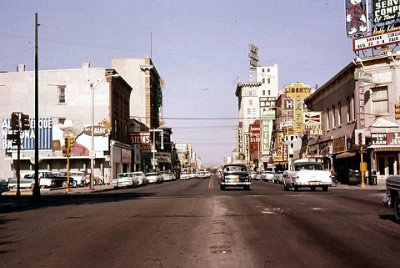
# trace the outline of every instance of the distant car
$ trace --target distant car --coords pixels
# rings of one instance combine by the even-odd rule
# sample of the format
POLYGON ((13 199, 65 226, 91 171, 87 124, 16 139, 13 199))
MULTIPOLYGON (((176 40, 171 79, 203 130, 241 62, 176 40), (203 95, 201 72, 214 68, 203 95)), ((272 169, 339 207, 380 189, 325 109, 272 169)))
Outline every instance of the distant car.
POLYGON ((161 171, 160 173, 163 177, 163 181, 173 181, 174 179, 174 174, 169 170, 164 170, 166 171, 161 171))
MULTIPOLYGON (((20 188, 22 189, 26 188, 33 189, 34 187, 35 182, 33 176, 28 174, 21 178, 20 179, 20 188)), ((17 188, 17 178, 9 178, 8 180, 8 184, 9 188, 13 188, 11 189, 17 188)))
POLYGON ((250 190, 251 184, 251 179, 248 171, 247 170, 246 165, 242 164, 229 164, 224 166, 222 170, 222 176, 219 181, 220 187, 221 190, 225 190, 226 187, 242 187, 246 190, 250 190))
POLYGON ((156 172, 150 172, 152 173, 147 173, 146 176, 147 179, 149 184, 158 183, 162 183, 163 181, 163 177, 160 173, 156 172))
POLYGON ((184 172, 182 174, 181 172, 180 179, 190 179, 190 175, 188 173, 184 172))
POLYGON ((256 179, 257 173, 258 172, 252 171, 250 173, 250 178, 252 179, 256 179))
POLYGON ((191 173, 190 172, 189 176, 191 179, 194 178, 192 179, 199 178, 198 174, 195 172, 191 173))
POLYGON ((116 178, 113 179, 113 186, 114 188, 129 187, 134 187, 135 185, 135 183, 132 177, 129 173, 119 173, 116 178))
POLYGON ((147 179, 144 173, 145 172, 139 171, 135 171, 137 172, 132 172, 131 175, 137 179, 137 183, 139 183, 136 185, 140 186, 147 185, 148 183, 147 179))
POLYGON ((276 171, 274 174, 272 181, 274 183, 282 184, 283 182, 283 171, 276 171))
POLYGON ((5 192, 10 190, 8 185, 8 181, 3 179, 0 179, 0 195, 4 192, 5 192))
POLYGON ((261 177, 261 181, 268 182, 272 182, 273 180, 274 172, 270 171, 266 171, 262 173, 261 177))

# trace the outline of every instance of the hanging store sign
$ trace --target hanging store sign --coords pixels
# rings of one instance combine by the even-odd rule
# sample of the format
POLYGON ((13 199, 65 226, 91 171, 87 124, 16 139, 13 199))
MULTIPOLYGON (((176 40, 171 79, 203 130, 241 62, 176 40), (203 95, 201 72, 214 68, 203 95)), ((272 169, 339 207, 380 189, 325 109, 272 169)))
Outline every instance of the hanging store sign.
POLYGON ((346 16, 346 32, 349 37, 366 33, 368 28, 367 11, 367 5, 366 0, 360 0, 356 1, 352 0, 345 0, 346 16))
POLYGON ((333 154, 334 154, 346 151, 346 138, 347 137, 343 136, 332 140, 333 154))
POLYGON ((274 97, 260 97, 259 100, 260 104, 260 108, 266 108, 275 107, 276 98, 274 97))
POLYGON ((361 50, 368 49, 385 45, 395 44, 400 42, 400 30, 396 30, 398 31, 393 31, 380 34, 371 35, 367 36, 361 38, 353 39, 353 51, 357 51, 361 50))

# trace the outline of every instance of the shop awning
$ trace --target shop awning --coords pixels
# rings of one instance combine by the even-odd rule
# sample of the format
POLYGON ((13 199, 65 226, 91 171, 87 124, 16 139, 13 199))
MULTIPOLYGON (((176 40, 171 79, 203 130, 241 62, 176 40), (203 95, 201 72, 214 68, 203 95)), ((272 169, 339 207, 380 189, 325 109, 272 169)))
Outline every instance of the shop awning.
POLYGON ((345 158, 354 157, 356 154, 356 152, 345 152, 341 153, 337 155, 336 154, 336 159, 341 159, 345 158))

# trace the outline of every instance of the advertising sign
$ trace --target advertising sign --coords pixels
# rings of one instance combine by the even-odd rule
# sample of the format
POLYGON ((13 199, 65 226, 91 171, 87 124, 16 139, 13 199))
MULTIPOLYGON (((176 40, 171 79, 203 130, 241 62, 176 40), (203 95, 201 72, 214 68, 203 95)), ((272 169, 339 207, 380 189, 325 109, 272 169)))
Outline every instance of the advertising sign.
POLYGON ((368 28, 367 21, 368 23, 367 16, 368 12, 367 11, 367 7, 366 0, 356 0, 358 1, 350 0, 345 0, 346 16, 346 32, 349 37, 366 33, 368 28))
POLYGON ((259 100, 260 104, 260 108, 264 108, 275 107, 276 97, 260 97, 259 100))
POLYGON ((375 26, 391 24, 395 21, 396 21, 400 19, 400 1, 396 0, 389 1, 387 0, 374 0, 372 1, 373 17, 373 22, 375 26))
POLYGON ((272 133, 272 123, 271 123, 275 118, 275 111, 271 110, 266 110, 268 111, 263 111, 262 118, 262 154, 266 154, 269 155, 270 153, 271 131, 272 133))
POLYGON ((361 38, 353 39, 353 51, 357 51, 365 49, 368 49, 385 45, 395 44, 400 42, 400 32, 399 30, 397 31, 385 32, 385 33, 366 36, 361 38))
MULTIPOLYGON (((51 150, 52 146, 53 132, 53 125, 52 118, 40 118, 38 123, 39 127, 39 150, 51 150)), ((25 130, 21 132, 21 150, 34 150, 35 146, 35 120, 32 118, 30 118, 30 130, 25 130)), ((1 134, 2 148, 5 149, 13 149, 12 142, 11 140, 7 140, 7 133, 11 131, 11 118, 4 118, 2 121, 2 136, 1 134)))
POLYGON ((312 91, 310 86, 306 85, 302 83, 295 83, 291 85, 284 88, 284 93, 293 100, 294 108, 294 118, 293 131, 297 133, 301 133, 304 131, 303 116, 304 99, 311 94, 312 91))
POLYGON ((130 132, 129 135, 129 139, 131 144, 150 144, 150 132, 130 132))

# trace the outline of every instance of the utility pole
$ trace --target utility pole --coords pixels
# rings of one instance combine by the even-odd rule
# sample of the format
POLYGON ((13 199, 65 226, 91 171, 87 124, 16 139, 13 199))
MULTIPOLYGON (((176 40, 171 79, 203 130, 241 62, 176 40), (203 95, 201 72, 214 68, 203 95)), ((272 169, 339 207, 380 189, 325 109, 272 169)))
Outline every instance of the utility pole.
POLYGON ((35 154, 34 152, 35 158, 35 181, 32 198, 36 201, 40 201, 41 199, 40 193, 39 176, 39 120, 39 113, 38 109, 39 105, 39 96, 38 87, 39 83, 38 72, 38 28, 40 24, 38 22, 38 15, 39 14, 35 13, 35 154))

